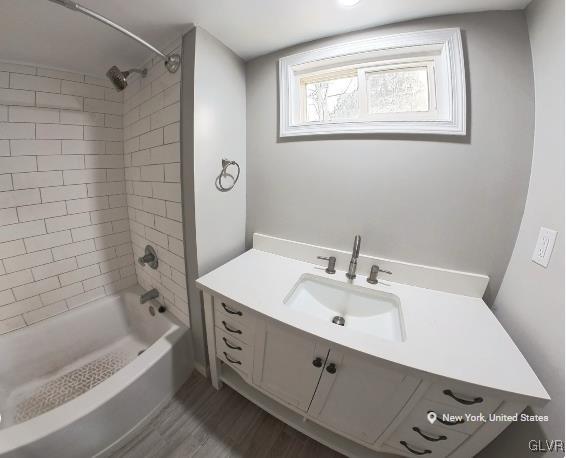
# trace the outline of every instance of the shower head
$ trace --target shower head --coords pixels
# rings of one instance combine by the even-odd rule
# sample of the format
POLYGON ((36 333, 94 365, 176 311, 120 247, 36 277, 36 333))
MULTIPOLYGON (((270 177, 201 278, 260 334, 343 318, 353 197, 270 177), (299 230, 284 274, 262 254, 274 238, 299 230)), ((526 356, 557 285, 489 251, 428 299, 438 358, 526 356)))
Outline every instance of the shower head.
POLYGON ((147 69, 140 70, 138 69, 131 69, 127 71, 122 72, 117 66, 113 66, 107 71, 106 75, 110 80, 118 92, 124 90, 127 86, 127 78, 132 72, 139 73, 144 77, 145 77, 147 73, 147 69))

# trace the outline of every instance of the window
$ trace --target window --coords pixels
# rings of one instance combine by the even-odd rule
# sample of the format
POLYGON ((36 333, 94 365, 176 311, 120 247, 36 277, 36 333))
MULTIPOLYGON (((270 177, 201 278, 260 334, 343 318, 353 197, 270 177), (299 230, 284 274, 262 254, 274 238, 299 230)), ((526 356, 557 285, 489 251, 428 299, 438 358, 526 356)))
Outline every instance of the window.
POLYGON ((382 132, 393 133, 423 133, 465 135, 465 84, 461 41, 459 29, 445 29, 377 38, 338 45, 285 57, 280 60, 280 136, 382 132))

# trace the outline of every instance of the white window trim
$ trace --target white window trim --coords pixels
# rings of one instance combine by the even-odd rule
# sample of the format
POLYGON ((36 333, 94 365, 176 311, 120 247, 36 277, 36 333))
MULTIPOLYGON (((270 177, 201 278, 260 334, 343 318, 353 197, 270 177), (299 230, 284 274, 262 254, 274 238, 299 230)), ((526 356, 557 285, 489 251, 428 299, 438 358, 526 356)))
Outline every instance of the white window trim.
POLYGON ((343 134, 399 133, 453 135, 466 135, 466 89, 464 61, 460 29, 455 28, 444 29, 414 32, 373 38, 330 46, 284 57, 279 60, 279 81, 280 137, 343 134), (438 74, 436 100, 441 108, 434 119, 389 120, 385 117, 343 121, 319 122, 301 122, 296 118, 301 109, 299 81, 300 75, 311 69, 316 69, 332 63, 358 59, 361 53, 373 53, 377 55, 394 54, 399 57, 409 54, 412 46, 418 46, 420 50, 428 48, 437 52, 436 63, 438 74))

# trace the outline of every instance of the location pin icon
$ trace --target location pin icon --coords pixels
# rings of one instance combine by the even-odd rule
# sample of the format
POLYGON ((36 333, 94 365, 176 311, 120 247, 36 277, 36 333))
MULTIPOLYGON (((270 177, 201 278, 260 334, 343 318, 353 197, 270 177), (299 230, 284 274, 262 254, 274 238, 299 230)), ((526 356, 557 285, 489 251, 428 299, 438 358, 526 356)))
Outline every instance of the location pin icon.
POLYGON ((434 411, 430 411, 429 413, 428 411, 427 417, 428 421, 432 424, 436 421, 437 417, 437 415, 434 411))

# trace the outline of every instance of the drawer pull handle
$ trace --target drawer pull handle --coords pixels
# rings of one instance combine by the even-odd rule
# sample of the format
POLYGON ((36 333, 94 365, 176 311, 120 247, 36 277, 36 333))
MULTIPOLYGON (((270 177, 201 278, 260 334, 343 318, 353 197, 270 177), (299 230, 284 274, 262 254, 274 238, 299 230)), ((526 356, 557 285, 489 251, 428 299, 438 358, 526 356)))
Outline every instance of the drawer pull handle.
MULTIPOLYGON (((465 423, 465 421, 463 418, 452 422, 443 420, 440 415, 437 414, 437 421, 446 426, 452 426, 465 423)), ((429 411, 427 413, 435 412, 433 411, 429 411)))
POLYGON ((232 360, 226 352, 223 352, 224 355, 227 361, 233 364, 237 364, 240 365, 243 363, 240 361, 236 360, 232 360))
POLYGON ((223 319, 222 323, 226 330, 232 333, 241 334, 242 334, 242 331, 237 329, 233 329, 227 325, 225 321, 223 319))
POLYGON ((452 398, 461 404, 466 405, 470 405, 477 404, 483 402, 483 398, 481 397, 477 397, 471 400, 468 400, 462 399, 454 395, 454 393, 450 390, 448 389, 443 391, 443 394, 452 398))
POLYGON ((230 314, 235 315, 241 316, 243 315, 241 311, 235 311, 230 308, 223 302, 221 304, 225 311, 230 314))
POLYGON ((326 371, 331 374, 335 374, 337 369, 335 364, 334 363, 330 363, 326 368, 326 371))
POLYGON ((314 367, 318 368, 322 367, 323 363, 322 359, 319 357, 318 357, 314 359, 312 363, 314 367))
POLYGON ((419 428, 415 426, 415 427, 411 428, 426 440, 433 442, 442 441, 442 440, 446 440, 448 438, 444 435, 441 435, 436 437, 432 437, 428 435, 423 433, 419 428))
POLYGON ((223 341, 224 341, 225 345, 231 349, 236 350, 242 350, 242 347, 231 345, 225 337, 222 337, 223 341))
POLYGON ((406 441, 400 441, 400 444, 404 446, 408 451, 416 455, 424 455, 432 453, 431 450, 426 449, 422 451, 416 450, 410 447, 409 446, 406 441))

